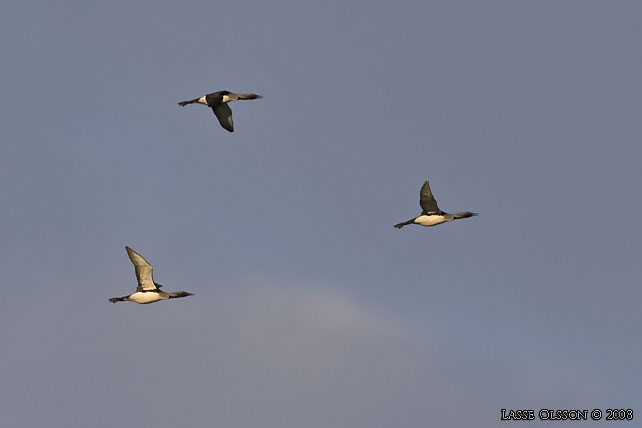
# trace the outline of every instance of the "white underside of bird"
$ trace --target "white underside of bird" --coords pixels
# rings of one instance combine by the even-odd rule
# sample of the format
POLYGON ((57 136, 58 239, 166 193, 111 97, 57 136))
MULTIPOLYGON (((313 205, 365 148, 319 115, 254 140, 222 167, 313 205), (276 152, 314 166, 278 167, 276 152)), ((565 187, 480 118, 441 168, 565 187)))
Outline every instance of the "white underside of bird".
POLYGON ((168 296, 164 293, 154 292, 135 292, 129 296, 128 300, 136 303, 143 304, 151 303, 156 302, 160 300, 167 300, 168 296))
POLYGON ((414 223, 423 226, 432 226, 444 223, 453 220, 449 219, 442 215, 421 215, 414 220, 414 223))

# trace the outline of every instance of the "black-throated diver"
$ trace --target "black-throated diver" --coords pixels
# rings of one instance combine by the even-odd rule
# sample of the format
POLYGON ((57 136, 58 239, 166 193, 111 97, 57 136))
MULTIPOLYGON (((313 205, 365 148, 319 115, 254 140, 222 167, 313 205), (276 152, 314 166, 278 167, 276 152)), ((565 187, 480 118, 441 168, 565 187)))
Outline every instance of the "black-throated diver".
POLYGON ((438 208, 437 203, 430 189, 429 181, 425 181, 420 192, 420 205, 422 209, 421 215, 408 221, 396 224, 394 227, 400 229, 405 225, 416 224, 423 226, 432 226, 462 218, 466 218, 479 215, 477 213, 467 212, 459 212, 454 214, 450 214, 442 211, 438 208))
POLYGON ((154 282, 153 277, 153 268, 142 256, 126 245, 127 254, 134 265, 138 284, 135 292, 127 296, 110 298, 109 301, 113 303, 121 301, 128 301, 142 304, 146 304, 168 299, 186 297, 194 294, 182 291, 167 293, 159 289, 162 285, 154 282))
POLYGON ((206 105, 212 109, 223 128, 230 132, 234 132, 234 127, 233 123, 232 112, 228 104, 229 101, 258 99, 263 98, 263 96, 251 93, 247 94, 237 94, 224 90, 211 93, 195 99, 186 101, 182 101, 178 103, 181 106, 185 106, 189 104, 197 103, 206 105))

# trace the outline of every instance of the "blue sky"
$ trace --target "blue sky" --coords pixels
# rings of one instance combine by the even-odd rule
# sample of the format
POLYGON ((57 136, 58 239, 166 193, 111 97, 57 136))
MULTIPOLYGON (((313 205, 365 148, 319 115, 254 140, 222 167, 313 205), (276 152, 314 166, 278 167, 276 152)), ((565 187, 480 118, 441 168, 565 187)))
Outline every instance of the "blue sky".
POLYGON ((8 427, 342 427, 497 426, 501 409, 630 408, 642 412, 640 315, 642 138, 642 5, 639 1, 435 2, 329 1, 150 2, 6 1, 0 8, 1 79, 0 130, 0 263, 3 297, 0 301, 0 413, 8 427), (136 283, 124 245, 141 252, 155 268, 155 279, 169 290, 191 290, 195 297, 145 306, 108 303, 107 298, 133 292, 136 283), (262 94, 265 99, 233 103, 236 133, 227 133, 204 106, 180 107, 175 103, 221 89, 262 94), (478 211, 481 216, 431 228, 391 226, 419 214, 419 187, 427 178, 443 211, 478 211))

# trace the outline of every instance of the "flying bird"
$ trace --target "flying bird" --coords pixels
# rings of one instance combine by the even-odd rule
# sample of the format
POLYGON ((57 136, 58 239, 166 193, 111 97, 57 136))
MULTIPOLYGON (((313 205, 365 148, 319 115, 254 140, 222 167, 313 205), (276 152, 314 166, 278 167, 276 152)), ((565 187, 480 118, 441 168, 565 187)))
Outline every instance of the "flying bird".
POLYGON ((146 304, 168 299, 186 297, 194 294, 182 291, 168 293, 160 290, 161 284, 155 283, 153 279, 152 266, 139 254, 126 245, 126 250, 131 261, 134 264, 138 285, 135 292, 127 296, 110 298, 109 301, 113 303, 121 301, 128 301, 142 304, 146 304))
POLYGON ((178 103, 181 106, 185 106, 193 103, 197 103, 206 105, 212 109, 219 122, 223 128, 230 132, 234 132, 234 127, 233 123, 232 112, 228 104, 230 101, 243 100, 250 100, 264 98, 260 95, 251 93, 249 94, 238 94, 227 91, 217 91, 189 101, 182 101, 178 103))
POLYGON ((451 221, 478 215, 477 213, 467 212, 459 212, 454 214, 450 214, 442 211, 438 208, 437 203, 430 189, 429 181, 425 181, 420 192, 420 205, 422 209, 421 215, 408 221, 397 224, 393 227, 400 229, 405 225, 416 224, 423 226, 432 226, 451 221))

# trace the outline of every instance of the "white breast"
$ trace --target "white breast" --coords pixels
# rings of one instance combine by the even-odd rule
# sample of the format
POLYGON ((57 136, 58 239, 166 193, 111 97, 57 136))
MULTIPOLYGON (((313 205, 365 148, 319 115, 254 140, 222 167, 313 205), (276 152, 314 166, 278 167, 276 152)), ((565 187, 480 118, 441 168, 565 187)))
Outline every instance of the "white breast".
POLYGON ((202 96, 202 97, 198 99, 197 103, 198 103, 202 104, 207 105, 206 97, 204 96, 202 96))
POLYGON ((161 300, 161 296, 155 292, 136 292, 129 296, 129 300, 139 304, 143 304, 155 302, 161 300))
POLYGON ((223 95, 222 100, 222 102, 226 103, 232 100, 236 100, 237 99, 232 99, 229 95, 225 94, 227 95, 223 95))
POLYGON ((421 215, 414 220, 414 223, 418 224, 422 226, 432 226, 440 224, 449 221, 445 216, 441 215, 421 215))

